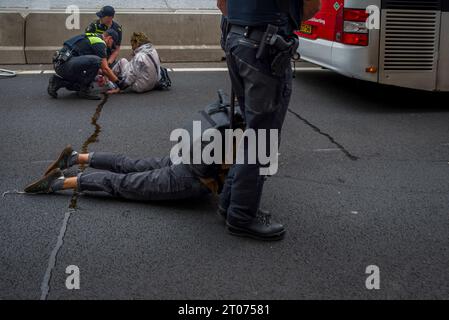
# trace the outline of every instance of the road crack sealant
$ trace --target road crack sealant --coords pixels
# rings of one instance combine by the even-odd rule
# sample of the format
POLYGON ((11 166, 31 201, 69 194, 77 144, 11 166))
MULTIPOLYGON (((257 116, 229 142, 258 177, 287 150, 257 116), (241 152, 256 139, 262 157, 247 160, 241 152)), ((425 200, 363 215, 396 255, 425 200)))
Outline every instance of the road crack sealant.
MULTIPOLYGON (((74 190, 69 205, 68 210, 65 212, 63 222, 58 236, 56 245, 52 251, 49 259, 47 269, 41 284, 41 300, 46 300, 50 292, 50 284, 53 271, 57 263, 58 254, 63 245, 66 233, 72 214, 76 211, 78 200, 80 193, 76 190, 74 190)), ((101 132, 101 127, 98 123, 102 110, 108 99, 108 95, 104 93, 104 97, 96 109, 94 114, 91 119, 91 123, 94 127, 94 131, 84 142, 81 148, 81 153, 88 153, 88 148, 92 143, 96 143, 101 132)), ((79 165, 79 171, 82 172, 86 169, 86 165, 79 165)))

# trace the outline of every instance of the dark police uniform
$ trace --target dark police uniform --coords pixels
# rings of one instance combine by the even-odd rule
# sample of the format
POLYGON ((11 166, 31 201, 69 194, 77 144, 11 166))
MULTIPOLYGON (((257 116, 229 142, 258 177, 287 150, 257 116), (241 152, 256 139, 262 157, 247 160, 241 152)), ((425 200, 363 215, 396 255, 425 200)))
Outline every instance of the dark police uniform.
MULTIPOLYGON (((278 34, 287 40, 295 36, 293 31, 298 29, 302 13, 302 0, 247 0, 243 1, 233 0, 227 0, 228 24, 226 30, 224 45, 232 86, 245 117, 247 128, 256 129, 278 129, 280 133, 288 107, 292 89, 292 72, 290 62, 291 56, 286 56, 281 69, 274 74, 272 68, 273 59, 279 53, 276 48, 271 47, 260 57, 256 58, 263 35, 269 24, 279 27, 278 34)), ((219 207, 227 212, 227 220, 231 225, 244 226, 250 223, 257 215, 261 198, 265 178, 259 174, 260 164, 237 164, 232 166, 226 180, 220 199, 219 207)))
POLYGON ((86 90, 94 80, 101 66, 102 59, 107 58, 107 47, 101 35, 91 34, 83 34, 74 37, 66 41, 61 52, 71 52, 71 56, 66 62, 56 61, 54 66, 57 75, 58 75, 71 84, 66 88, 78 91, 81 90, 86 90))
POLYGON ((121 45, 122 37, 122 26, 117 23, 113 20, 112 25, 110 28, 106 25, 101 23, 99 19, 89 24, 89 26, 85 29, 86 33, 90 33, 103 34, 106 30, 111 29, 115 30, 119 36, 117 43, 114 43, 113 47, 111 49, 107 47, 107 53, 109 58, 113 51, 115 51, 116 47, 121 45))

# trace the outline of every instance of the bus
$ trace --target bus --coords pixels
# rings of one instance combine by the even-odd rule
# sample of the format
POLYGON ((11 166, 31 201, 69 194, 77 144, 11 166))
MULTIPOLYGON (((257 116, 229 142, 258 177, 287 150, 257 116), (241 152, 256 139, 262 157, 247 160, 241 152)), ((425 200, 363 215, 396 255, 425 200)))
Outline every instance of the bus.
POLYGON ((449 0, 322 0, 322 8, 313 18, 302 23, 301 28, 297 33, 300 40, 298 51, 302 59, 350 77, 383 84, 430 91, 449 91, 449 0))

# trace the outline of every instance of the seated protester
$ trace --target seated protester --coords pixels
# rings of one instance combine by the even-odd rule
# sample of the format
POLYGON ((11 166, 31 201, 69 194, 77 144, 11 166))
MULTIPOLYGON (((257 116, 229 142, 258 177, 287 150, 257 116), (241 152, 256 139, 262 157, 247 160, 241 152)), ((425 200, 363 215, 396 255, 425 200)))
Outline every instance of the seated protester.
POLYGON ((112 47, 107 49, 108 65, 113 66, 120 52, 120 48, 122 39, 122 27, 116 22, 113 19, 115 15, 115 9, 111 6, 104 6, 100 11, 96 13, 96 14, 99 19, 89 24, 85 31, 86 33, 90 33, 103 34, 106 30, 111 29, 115 30, 118 34, 118 38, 112 47))
POLYGON ((149 91, 155 88, 161 78, 161 66, 159 57, 156 50, 146 35, 142 32, 134 32, 131 38, 131 44, 133 52, 133 58, 129 61, 124 58, 120 59, 113 69, 114 73, 123 81, 125 88, 128 87, 133 91, 139 93, 149 91))

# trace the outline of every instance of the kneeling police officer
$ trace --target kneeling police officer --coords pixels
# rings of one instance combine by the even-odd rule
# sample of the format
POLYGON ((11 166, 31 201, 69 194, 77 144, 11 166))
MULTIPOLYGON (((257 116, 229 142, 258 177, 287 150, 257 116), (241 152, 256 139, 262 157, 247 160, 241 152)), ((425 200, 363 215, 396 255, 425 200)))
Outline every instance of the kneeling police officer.
POLYGON ((97 100, 101 99, 98 95, 92 94, 90 88, 92 83, 100 70, 119 88, 123 85, 109 67, 107 59, 107 48, 111 48, 118 39, 118 35, 115 30, 109 29, 101 35, 88 33, 76 36, 66 41, 62 49, 56 53, 53 59, 54 68, 56 73, 50 78, 48 88, 48 94, 57 99, 57 91, 64 87, 73 91, 77 91, 80 97, 92 100, 97 100))

